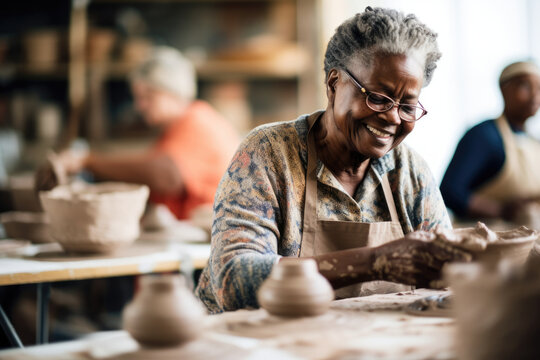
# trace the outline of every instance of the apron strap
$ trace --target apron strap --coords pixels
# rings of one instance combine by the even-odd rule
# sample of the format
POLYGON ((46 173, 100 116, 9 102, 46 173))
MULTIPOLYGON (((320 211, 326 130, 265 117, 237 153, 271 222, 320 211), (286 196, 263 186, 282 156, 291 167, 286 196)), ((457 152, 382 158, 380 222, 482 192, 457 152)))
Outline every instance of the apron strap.
POLYGON ((308 116, 308 124, 309 128, 307 136, 307 148, 308 158, 306 175, 305 200, 303 222, 303 230, 301 246, 301 252, 313 253, 317 228, 317 178, 316 174, 317 164, 317 155, 315 143, 315 138, 312 130, 315 124, 323 112, 318 112, 308 116))
MULTIPOLYGON (((307 136, 307 150, 308 156, 306 176, 305 199, 303 222, 303 232, 300 253, 314 253, 315 241, 318 225, 317 210, 317 178, 316 173, 318 164, 314 133, 312 131, 315 124, 323 112, 318 112, 308 116, 308 124, 309 128, 307 136)), ((381 177, 381 183, 386 201, 391 217, 392 222, 400 224, 387 173, 381 177)))
POLYGON ((386 173, 382 176, 381 183, 382 187, 385 197, 387 204, 391 217, 392 222, 394 222, 400 224, 398 215, 390 185, 388 178, 388 173, 386 173))

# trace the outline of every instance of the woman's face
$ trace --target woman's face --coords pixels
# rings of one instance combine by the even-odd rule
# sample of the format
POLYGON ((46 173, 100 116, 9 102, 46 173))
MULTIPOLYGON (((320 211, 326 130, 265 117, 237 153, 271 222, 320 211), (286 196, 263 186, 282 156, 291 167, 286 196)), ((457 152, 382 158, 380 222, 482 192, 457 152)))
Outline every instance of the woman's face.
MULTIPOLYGON (((329 136, 333 136, 341 146, 345 146, 349 152, 361 158, 379 158, 398 145, 414 129, 414 122, 408 122, 400 119, 397 106, 385 112, 376 112, 368 107, 366 103, 366 96, 342 70, 333 70, 328 74, 327 85, 329 102, 327 112, 333 119, 337 131, 328 131, 329 136)), ((417 105, 423 81, 423 63, 413 56, 397 55, 378 55, 373 61, 371 66, 367 68, 358 61, 354 61, 348 66, 348 70, 367 91, 384 94, 398 102, 417 105)))
POLYGON ((175 95, 166 91, 154 87, 143 81, 134 81, 132 84, 132 92, 134 96, 136 110, 141 113, 147 123, 150 125, 156 126, 165 125, 177 119, 184 105, 180 99, 175 95))

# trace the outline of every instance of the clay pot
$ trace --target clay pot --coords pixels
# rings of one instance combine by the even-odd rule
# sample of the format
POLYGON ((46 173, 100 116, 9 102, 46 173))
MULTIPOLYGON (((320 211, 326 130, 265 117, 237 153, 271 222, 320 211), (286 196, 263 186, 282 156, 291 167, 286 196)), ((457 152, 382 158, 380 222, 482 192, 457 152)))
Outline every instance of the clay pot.
POLYGON ((267 310, 270 314, 289 317, 313 316, 322 314, 327 311, 334 296, 333 290, 330 284, 318 271, 317 263, 313 259, 303 258, 282 258, 273 268, 271 273, 261 286, 258 292, 258 301, 261 307, 267 310))
POLYGON ((3 226, 6 234, 8 238, 29 240, 35 243, 44 243, 53 242, 53 241, 48 232, 48 220, 46 216, 43 212, 31 212, 11 211, 0 214, 0 222, 3 226))
POLYGON ((115 44, 117 39, 117 35, 115 31, 110 29, 100 28, 91 28, 88 33, 88 47, 87 58, 90 63, 102 63, 110 61, 110 56, 115 44))
POLYGON ((455 334, 457 358, 466 360, 519 359, 540 359, 540 347, 538 347, 538 335, 540 331, 540 306, 540 291, 539 272, 534 273, 520 266, 503 262, 495 269, 487 268, 481 264, 451 264, 445 270, 445 275, 449 282, 453 292, 452 302, 453 312, 456 319, 456 329, 455 334))
POLYGON ((185 285, 184 278, 175 274, 158 275, 149 275, 141 277, 140 289, 132 302, 127 305, 123 312, 123 327, 135 339, 142 344, 150 346, 170 346, 179 344, 193 339, 203 331, 206 312, 203 307, 191 292, 185 285))
POLYGON ((152 45, 151 40, 145 38, 139 37, 133 37, 127 39, 124 43, 121 49, 120 61, 129 65, 134 66, 141 63, 141 61, 145 59, 151 51, 152 45))
POLYGON ((22 41, 27 63, 33 67, 43 69, 49 69, 57 64, 59 60, 61 41, 62 41, 60 32, 55 29, 41 29, 26 33, 23 37, 22 41))
POLYGON ((139 221, 144 211, 149 192, 148 187, 144 185, 108 182, 96 184, 75 184, 58 186, 50 191, 40 191, 40 198, 44 209, 50 221, 50 233, 53 239, 59 242, 64 249, 69 252, 96 253, 107 253, 129 244, 139 237, 140 231, 139 221))
POLYGON ((488 266, 494 267, 502 260, 515 263, 521 265, 525 263, 530 253, 539 234, 535 231, 524 226, 512 230, 498 231, 494 231, 499 240, 498 241, 489 243, 484 251, 474 253, 474 259, 488 266))
POLYGON ((34 177, 32 173, 16 176, 11 176, 9 180, 8 189, 12 204, 13 210, 27 212, 42 212, 43 210, 39 197, 34 188, 34 177))

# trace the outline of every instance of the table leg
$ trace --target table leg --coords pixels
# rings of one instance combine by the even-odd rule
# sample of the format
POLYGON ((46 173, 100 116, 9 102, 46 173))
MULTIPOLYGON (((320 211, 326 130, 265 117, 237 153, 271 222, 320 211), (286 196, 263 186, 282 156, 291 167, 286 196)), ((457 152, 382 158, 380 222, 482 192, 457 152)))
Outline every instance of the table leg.
POLYGON ((194 289, 194 270, 193 261, 191 257, 189 255, 185 254, 180 254, 180 266, 179 270, 180 274, 184 276, 186 285, 189 289, 193 291, 194 289))
POLYGON ((36 344, 43 344, 48 342, 48 309, 50 293, 50 283, 37 283, 37 300, 36 333, 36 344))
POLYGON ((11 345, 23 348, 23 345, 16 332, 16 331, 9 320, 3 309, 1 305, 0 306, 0 323, 11 344, 11 345))

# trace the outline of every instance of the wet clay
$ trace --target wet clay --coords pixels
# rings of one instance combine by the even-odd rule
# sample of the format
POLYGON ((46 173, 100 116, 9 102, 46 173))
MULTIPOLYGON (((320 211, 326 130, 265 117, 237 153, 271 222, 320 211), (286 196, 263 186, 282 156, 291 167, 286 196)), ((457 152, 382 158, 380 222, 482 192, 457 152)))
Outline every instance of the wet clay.
POLYGON ((270 275, 261 286, 257 296, 260 306, 273 315, 290 317, 313 316, 322 314, 327 311, 334 296, 333 290, 329 282, 318 271, 317 264, 314 259, 306 258, 282 258, 273 268, 270 275))
POLYGON ((141 278, 141 288, 131 303, 127 305, 123 312, 123 327, 135 339, 140 343, 147 346, 171 346, 183 343, 196 338, 204 329, 206 312, 203 307, 186 286, 183 278, 175 274, 156 275, 149 275, 141 278))
POLYGON ((55 187, 52 191, 40 192, 40 199, 50 222, 50 233, 53 239, 59 242, 66 252, 85 253, 104 253, 111 252, 134 241, 139 236, 140 230, 139 221, 143 213, 149 193, 148 186, 134 184, 109 182, 96 184, 74 184, 55 187))
POLYGON ((450 244, 457 247, 462 248, 472 253, 475 260, 489 264, 494 264, 503 259, 523 264, 526 260, 533 246, 535 241, 538 237, 539 233, 524 226, 510 230, 500 231, 492 231, 483 222, 478 222, 475 228, 447 229, 436 229, 434 233, 435 239, 430 241, 437 241, 450 244))

